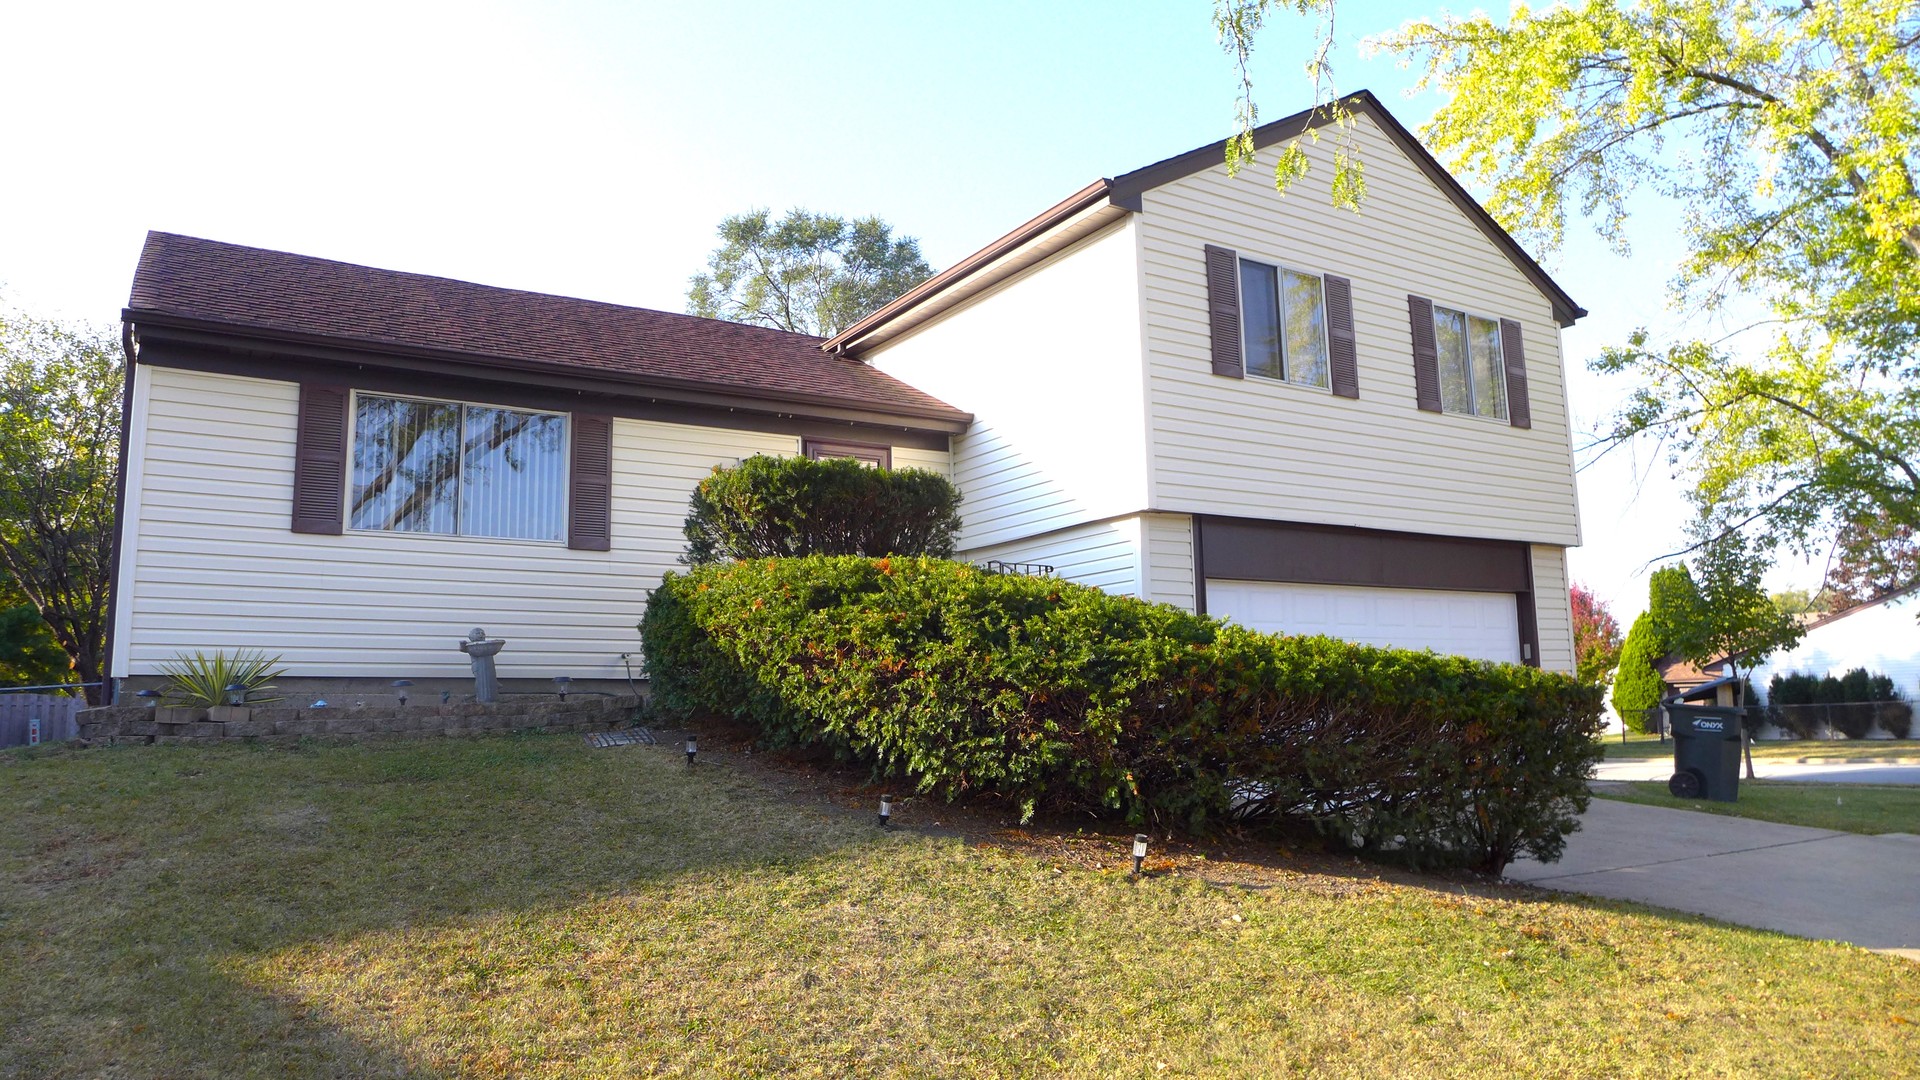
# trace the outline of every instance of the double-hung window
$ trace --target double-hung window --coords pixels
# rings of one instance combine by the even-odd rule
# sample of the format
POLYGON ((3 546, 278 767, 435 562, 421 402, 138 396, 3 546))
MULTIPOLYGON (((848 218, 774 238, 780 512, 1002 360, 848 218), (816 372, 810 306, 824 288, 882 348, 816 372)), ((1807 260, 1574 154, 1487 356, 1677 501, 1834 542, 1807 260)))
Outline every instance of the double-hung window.
POLYGON ((356 393, 347 522, 355 530, 405 532, 559 542, 568 539, 568 427, 566 414, 356 393))
POLYGON ((1242 258, 1238 261, 1245 370, 1246 374, 1324 388, 1329 386, 1328 344, 1324 281, 1320 276, 1242 258))
POLYGON ((1497 320, 1435 305, 1433 312, 1442 411, 1507 420, 1508 416, 1506 393, 1506 370, 1503 354, 1501 329, 1497 320))

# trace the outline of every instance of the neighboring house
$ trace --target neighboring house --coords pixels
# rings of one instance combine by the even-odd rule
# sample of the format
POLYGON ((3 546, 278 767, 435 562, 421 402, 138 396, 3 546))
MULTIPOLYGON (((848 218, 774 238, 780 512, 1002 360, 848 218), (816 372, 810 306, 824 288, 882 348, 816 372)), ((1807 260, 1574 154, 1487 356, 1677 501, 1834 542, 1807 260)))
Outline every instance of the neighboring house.
POLYGON ((1676 655, 1670 654, 1656 666, 1667 697, 1692 691, 1705 684, 1717 681, 1727 675, 1724 658, 1708 663, 1704 668, 1676 655))
POLYGON ((1763 699, 1773 676, 1792 673, 1839 677, 1855 667, 1892 678, 1897 691, 1909 702, 1920 702, 1920 606, 1920 586, 1916 586, 1811 622, 1803 639, 1795 647, 1772 654, 1752 674, 1754 692, 1763 699))
MULTIPOLYGON (((474 624, 508 640, 503 675, 620 678, 646 593, 679 557, 687 498, 701 475, 755 453, 839 455, 948 473, 964 493, 962 558, 1049 564, 1065 577, 1274 629, 1574 669, 1564 550, 1580 541, 1559 329, 1584 314, 1369 94, 1353 102, 1369 188, 1362 214, 1337 210, 1302 190, 1283 198, 1258 168, 1226 178, 1218 143, 1087 188, 830 340, 155 234, 143 254, 126 317, 132 372, 112 651, 115 675, 143 677, 179 650, 254 647, 280 654, 293 675, 416 678, 464 673, 454 641, 474 624)), ((1256 131, 1267 146, 1317 121, 1304 113, 1256 131)))

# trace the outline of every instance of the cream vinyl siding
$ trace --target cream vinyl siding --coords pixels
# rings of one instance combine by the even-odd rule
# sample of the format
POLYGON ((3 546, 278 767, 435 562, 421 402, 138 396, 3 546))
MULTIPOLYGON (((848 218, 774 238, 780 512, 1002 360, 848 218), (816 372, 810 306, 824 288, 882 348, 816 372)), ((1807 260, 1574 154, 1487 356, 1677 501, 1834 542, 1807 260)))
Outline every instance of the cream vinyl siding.
POLYGON ((963 493, 961 549, 985 548, 1073 525, 1135 513, 1148 504, 1142 356, 1134 227, 1131 217, 863 357, 875 367, 979 417, 966 433, 952 438, 952 477, 963 493))
POLYGON ((1570 591, 1564 548, 1535 544, 1532 548, 1533 578, 1537 625, 1540 642, 1540 666, 1545 670, 1572 674, 1575 670, 1574 640, 1570 602, 1570 591))
POLYGON ((893 447, 891 453, 891 464, 895 469, 912 468, 930 471, 942 476, 951 477, 952 471, 951 453, 947 450, 929 450, 906 447, 893 447))
POLYGON ((1359 116, 1355 134, 1368 176, 1361 214, 1333 208, 1327 197, 1333 138, 1307 145, 1314 170, 1284 198, 1274 190, 1270 169, 1250 167, 1231 180, 1216 167, 1147 191, 1137 223, 1142 247, 1149 370, 1148 411, 1153 449, 1152 505, 1157 509, 1572 545, 1579 536, 1559 335, 1547 299, 1367 117, 1359 116), (1212 375, 1203 248, 1209 243, 1231 248, 1244 258, 1351 278, 1360 398, 1342 399, 1316 388, 1212 375), (1422 412, 1416 408, 1407 295, 1523 324, 1533 428, 1528 431, 1483 418, 1422 412))
POLYGON ((181 651, 252 648, 280 655, 291 676, 459 677, 470 669, 454 643, 475 625, 509 641, 499 660, 505 678, 621 677, 620 653, 636 651, 645 596, 685 548, 681 527, 693 486, 713 468, 756 454, 797 454, 798 437, 623 419, 613 421, 612 551, 570 551, 564 544, 353 531, 337 537, 289 531, 298 389, 295 384, 144 366, 137 367, 136 406, 114 667, 122 675, 146 675, 181 651))
POLYGON ((1065 580, 1094 586, 1114 594, 1135 595, 1140 594, 1142 525, 1138 516, 1080 525, 1015 542, 963 550, 956 558, 978 565, 993 560, 1012 563, 1035 563, 1053 566, 1055 575, 1065 580))
POLYGON ((1155 602, 1170 604, 1191 612, 1196 608, 1192 517, 1184 515, 1150 514, 1143 516, 1147 563, 1146 575, 1146 598, 1155 602))

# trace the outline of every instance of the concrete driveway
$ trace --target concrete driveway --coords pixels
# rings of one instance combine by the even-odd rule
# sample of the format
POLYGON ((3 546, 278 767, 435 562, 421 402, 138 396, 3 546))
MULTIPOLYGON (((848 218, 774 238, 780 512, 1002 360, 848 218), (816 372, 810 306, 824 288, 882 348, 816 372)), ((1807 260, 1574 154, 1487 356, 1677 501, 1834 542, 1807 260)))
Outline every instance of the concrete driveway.
POLYGON ((1868 836, 1634 804, 1595 798, 1558 863, 1516 862, 1506 871, 1508 879, 1541 887, 1650 904, 1814 939, 1836 940, 1920 960, 1920 836, 1909 834, 1868 836))

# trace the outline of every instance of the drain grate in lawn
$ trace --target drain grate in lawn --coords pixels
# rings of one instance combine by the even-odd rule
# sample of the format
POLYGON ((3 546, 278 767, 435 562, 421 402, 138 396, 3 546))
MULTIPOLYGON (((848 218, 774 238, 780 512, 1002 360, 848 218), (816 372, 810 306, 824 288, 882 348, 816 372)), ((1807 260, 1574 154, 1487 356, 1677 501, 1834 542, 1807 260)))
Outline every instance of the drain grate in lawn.
POLYGON ((588 734, 585 738, 588 745, 595 748, 605 748, 634 745, 655 745, 657 740, 648 728, 634 728, 621 731, 613 731, 588 734))

